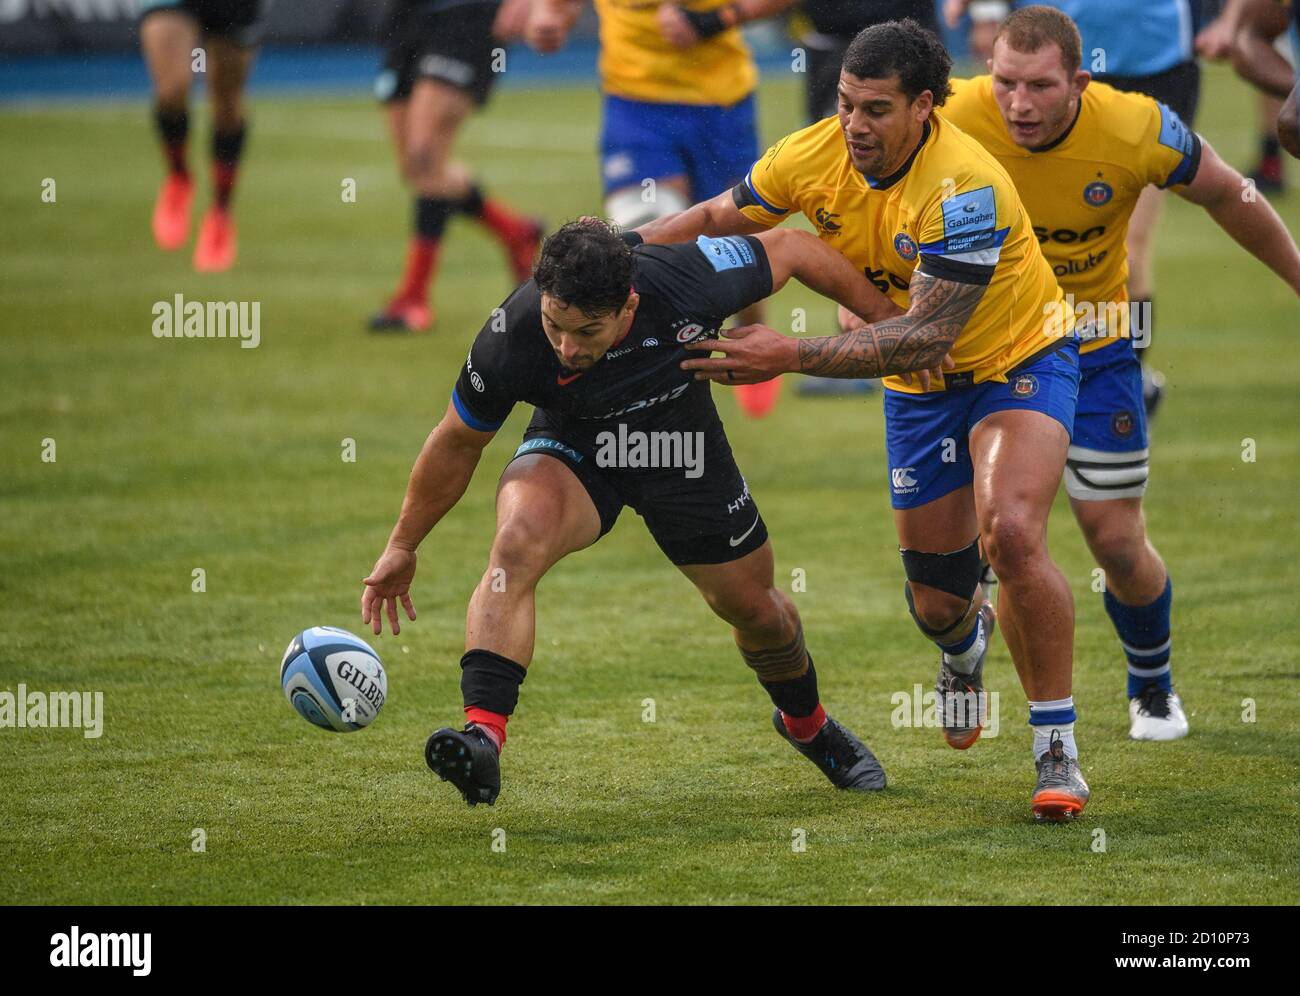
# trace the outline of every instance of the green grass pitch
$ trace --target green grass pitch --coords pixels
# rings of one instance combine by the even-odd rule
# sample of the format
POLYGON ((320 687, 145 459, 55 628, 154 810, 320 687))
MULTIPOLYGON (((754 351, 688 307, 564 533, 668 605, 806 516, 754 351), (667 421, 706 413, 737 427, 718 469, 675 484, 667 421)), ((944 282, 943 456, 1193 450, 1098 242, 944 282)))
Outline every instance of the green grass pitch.
MULTIPOLYGON (((773 535, 779 585, 804 571, 807 590, 796 594, 829 710, 868 740, 888 769, 890 790, 872 798, 839 793, 771 732, 769 704, 718 622, 629 511, 606 540, 561 564, 541 585, 537 655, 510 733, 498 806, 469 809, 423 765, 422 744, 433 727, 460 723, 459 671, 465 604, 486 562, 495 482, 527 419, 521 407, 488 450, 468 496, 423 546, 415 593, 419 621, 375 643, 390 674, 390 700, 374 727, 346 737, 316 731, 292 712, 276 683, 280 653, 296 631, 319 623, 359 630, 359 582, 381 550, 421 440, 440 416, 472 334, 510 288, 497 246, 464 220, 453 223, 435 293, 441 321, 430 337, 370 338, 360 324, 396 280, 409 216, 377 109, 357 99, 254 99, 247 164, 237 196, 242 258, 232 274, 205 278, 152 246, 147 222, 161 167, 144 104, 0 108, 4 356, 0 376, 0 689, 103 691, 103 737, 66 729, 0 729, 0 901, 8 903, 753 903, 1294 903, 1298 897, 1297 497, 1300 493, 1300 311, 1292 294, 1194 207, 1171 197, 1159 233, 1157 363, 1172 385, 1156 427, 1148 520, 1175 582, 1175 677, 1193 728, 1185 742, 1141 745, 1128 741, 1123 658, 1092 585, 1092 565, 1062 497, 1051 522, 1051 548, 1075 589, 1078 737, 1093 800, 1077 825, 1040 828, 1027 814, 1033 779, 1024 697, 1000 642, 986 674, 1001 703, 999 735, 957 754, 934 729, 894 728, 891 695, 934 682, 935 654, 907 617, 888 502, 879 399, 802 400, 787 390, 773 417, 752 423, 716 388, 734 448, 773 535), (180 293, 188 299, 260 301, 262 344, 153 338, 151 305, 180 293), (190 591, 194 568, 206 571, 206 593, 190 591), (340 197, 345 178, 357 181, 355 204, 340 197), (44 179, 56 181, 56 202, 41 201, 44 179), (343 440, 356 440, 356 462, 341 459, 343 440)), ((597 94, 589 88, 499 92, 459 147, 490 191, 554 222, 597 211, 597 94)), ((1239 168, 1253 157, 1253 96, 1227 72, 1208 73, 1201 131, 1239 168)), ((761 90, 763 140, 799 126, 797 85, 773 79, 761 90)), ((771 307, 772 324, 788 327, 791 308, 807 307, 810 331, 829 328, 834 309, 793 287, 771 307)), ((1300 230, 1300 191, 1278 202, 1293 230, 1300 230)), ((204 111, 193 130, 193 164, 207 146, 204 111)))

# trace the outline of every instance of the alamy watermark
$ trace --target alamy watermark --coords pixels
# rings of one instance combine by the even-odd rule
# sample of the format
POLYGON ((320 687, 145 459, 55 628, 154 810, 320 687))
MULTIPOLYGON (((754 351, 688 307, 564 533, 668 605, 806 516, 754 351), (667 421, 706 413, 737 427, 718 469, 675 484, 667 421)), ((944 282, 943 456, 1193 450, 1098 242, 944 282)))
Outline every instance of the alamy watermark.
POLYGON ((1084 342, 1099 339, 1129 337, 1135 349, 1144 349, 1150 344, 1152 328, 1152 304, 1150 300, 1083 302, 1077 302, 1072 294, 1066 293, 1063 301, 1052 301, 1043 305, 1043 331, 1046 336, 1054 338, 1064 334, 1066 314, 1073 313, 1075 334, 1084 342))
POLYGON ((0 692, 0 728, 81 728, 86 739, 98 739, 103 733, 103 692, 75 691, 28 691, 26 684, 20 683, 16 694, 7 688, 0 692))
POLYGON ((596 438, 597 450, 595 456, 596 465, 603 468, 636 469, 659 469, 664 468, 683 469, 687 478, 695 479, 703 475, 704 432, 658 431, 628 430, 626 423, 618 423, 617 432, 603 431, 596 438))
POLYGON ((941 716, 938 693, 932 688, 926 690, 919 682, 910 690, 891 693, 890 704, 894 707, 890 720, 894 728, 927 728, 982 727, 981 737, 994 738, 998 736, 1000 725, 999 693, 986 691, 948 692, 944 695, 941 716))
POLYGON ((156 301, 152 308, 153 320, 152 333, 155 338, 241 338, 241 348, 256 348, 260 343, 260 302, 237 301, 187 301, 178 292, 171 301, 156 301))

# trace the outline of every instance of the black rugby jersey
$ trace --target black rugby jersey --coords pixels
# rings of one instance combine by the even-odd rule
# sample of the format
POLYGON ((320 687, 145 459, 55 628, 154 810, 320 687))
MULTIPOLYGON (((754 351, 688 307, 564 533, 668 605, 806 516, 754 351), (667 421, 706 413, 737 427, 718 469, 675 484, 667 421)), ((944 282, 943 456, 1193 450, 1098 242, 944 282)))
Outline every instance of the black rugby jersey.
POLYGON ((686 350, 686 343, 716 336, 723 322, 731 315, 771 294, 772 275, 762 243, 750 236, 700 237, 696 242, 661 246, 636 245, 633 287, 641 297, 629 330, 588 371, 568 376, 542 330, 540 292, 531 278, 512 293, 477 335, 453 392, 453 405, 466 424, 479 431, 496 431, 519 401, 531 404, 546 413, 547 420, 574 447, 594 446, 597 435, 622 422, 631 428, 703 429, 718 420, 708 381, 694 380, 694 372, 680 369, 683 359, 706 354, 686 350))

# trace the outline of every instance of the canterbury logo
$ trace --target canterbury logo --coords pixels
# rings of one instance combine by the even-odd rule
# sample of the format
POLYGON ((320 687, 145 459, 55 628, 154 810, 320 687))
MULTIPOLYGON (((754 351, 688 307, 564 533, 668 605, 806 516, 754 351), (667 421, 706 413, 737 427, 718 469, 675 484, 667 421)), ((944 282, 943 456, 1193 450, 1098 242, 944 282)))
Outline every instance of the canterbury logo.
POLYGON ((837 213, 828 212, 825 208, 816 208, 815 215, 818 225, 826 231, 831 232, 836 232, 840 231, 842 226, 833 219, 840 217, 837 213))
POLYGON ((896 490, 913 487, 917 484, 917 480, 912 476, 913 467, 904 467, 900 468, 892 468, 891 473, 893 486, 896 490))

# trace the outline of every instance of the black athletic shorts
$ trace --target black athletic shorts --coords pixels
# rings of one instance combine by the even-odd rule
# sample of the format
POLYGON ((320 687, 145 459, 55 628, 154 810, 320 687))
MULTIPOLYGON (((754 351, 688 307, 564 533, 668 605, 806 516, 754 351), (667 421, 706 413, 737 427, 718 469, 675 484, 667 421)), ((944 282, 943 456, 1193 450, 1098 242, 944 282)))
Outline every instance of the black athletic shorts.
POLYGON ((265 9, 269 4, 263 0, 141 0, 141 20, 158 11, 177 11, 189 14, 196 19, 204 33, 220 36, 240 47, 254 47, 260 42, 263 34, 265 9))
POLYGON ((408 99, 417 79, 430 79, 451 85, 465 92, 480 106, 485 104, 498 75, 493 69, 494 51, 504 47, 491 33, 499 2, 442 0, 423 5, 396 9, 379 39, 385 51, 383 68, 375 83, 375 98, 385 103, 408 99))
POLYGON ((634 454, 640 440, 625 426, 611 425, 608 449, 576 448, 565 440, 563 432, 543 411, 537 410, 513 459, 538 452, 559 459, 572 470, 591 498, 600 517, 601 537, 613 527, 624 506, 630 506, 641 517, 660 548, 675 565, 718 564, 734 561, 763 546, 768 533, 746 483, 735 462, 720 421, 695 436, 693 461, 662 459, 669 453, 693 454, 684 438, 676 448, 647 431, 641 458, 634 454), (644 464, 650 452, 658 451, 660 467, 620 466, 611 464, 644 464))
POLYGON ((1194 61, 1188 61, 1163 72, 1146 76, 1126 76, 1103 74, 1095 74, 1093 78, 1122 91, 1143 93, 1170 107, 1189 128, 1193 130, 1199 102, 1201 74, 1199 65, 1194 61))

